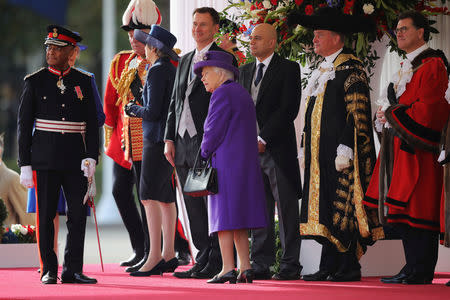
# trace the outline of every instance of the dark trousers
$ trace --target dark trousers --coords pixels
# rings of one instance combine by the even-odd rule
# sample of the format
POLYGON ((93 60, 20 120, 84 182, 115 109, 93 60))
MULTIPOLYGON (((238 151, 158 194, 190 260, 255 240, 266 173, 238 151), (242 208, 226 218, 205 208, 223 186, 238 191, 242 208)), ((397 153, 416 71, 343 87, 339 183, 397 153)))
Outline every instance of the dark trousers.
POLYGON ((300 273, 302 267, 299 262, 300 249, 301 243, 299 232, 299 205, 295 190, 284 175, 268 152, 266 152, 260 155, 261 169, 262 169, 266 200, 268 227, 257 229, 251 231, 251 253, 252 267, 258 272, 263 272, 268 271, 269 267, 275 263, 275 236, 274 215, 275 203, 277 206, 279 225, 279 233, 282 250, 280 266, 280 272, 292 273, 296 272, 300 273))
POLYGON ((141 203, 140 208, 143 216, 142 221, 134 197, 133 188, 136 181, 135 171, 127 169, 114 162, 113 171, 113 188, 112 193, 123 222, 128 233, 133 251, 139 255, 143 255, 144 252, 148 252, 148 232, 144 209, 143 208, 141 203))
POLYGON ((439 233, 434 231, 412 227, 405 224, 396 224, 392 226, 397 233, 401 236, 405 255, 406 265, 403 267, 402 272, 408 274, 416 274, 430 280, 434 278, 434 272, 438 257, 439 233))
POLYGON ((37 184, 36 188, 37 192, 37 205, 39 228, 39 247, 40 255, 43 266, 41 275, 43 275, 48 271, 52 272, 56 274, 58 269, 58 263, 56 254, 54 251, 54 225, 53 221, 56 215, 57 207, 61 188, 63 189, 67 204, 67 219, 66 223, 68 232, 66 239, 66 245, 64 254, 63 275, 70 276, 74 273, 82 272, 83 266, 83 258, 87 207, 83 203, 83 199, 87 189, 87 179, 80 170, 37 170, 36 173, 37 184))
POLYGON ((356 242, 353 242, 347 252, 339 252, 334 244, 328 243, 323 244, 322 248, 321 259, 319 269, 322 271, 327 271, 333 274, 340 272, 344 273, 349 271, 358 270, 362 269, 356 255, 356 242))
MULTIPOLYGON (((220 268, 222 263, 221 258, 217 235, 209 236, 208 227, 207 200, 203 197, 194 197, 184 194, 184 201, 188 215, 193 243, 199 251, 195 259, 198 264, 204 266, 208 263, 214 268, 220 268)), ((175 161, 177 173, 182 187, 183 187, 186 180, 189 168, 193 167, 198 150, 200 146, 200 142, 198 136, 191 137, 186 133, 182 139, 179 135, 175 145, 175 161)))

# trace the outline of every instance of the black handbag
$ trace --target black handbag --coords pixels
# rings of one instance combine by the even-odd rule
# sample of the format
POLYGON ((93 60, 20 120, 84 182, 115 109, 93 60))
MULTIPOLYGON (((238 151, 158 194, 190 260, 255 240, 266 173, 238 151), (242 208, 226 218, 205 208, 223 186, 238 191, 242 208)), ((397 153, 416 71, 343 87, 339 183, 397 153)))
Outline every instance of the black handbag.
POLYGON ((199 149, 193 168, 189 169, 186 181, 183 190, 185 194, 195 197, 201 197, 209 195, 217 194, 218 190, 217 173, 217 169, 211 166, 211 155, 204 166, 196 166, 199 160, 200 154, 200 149, 199 149))

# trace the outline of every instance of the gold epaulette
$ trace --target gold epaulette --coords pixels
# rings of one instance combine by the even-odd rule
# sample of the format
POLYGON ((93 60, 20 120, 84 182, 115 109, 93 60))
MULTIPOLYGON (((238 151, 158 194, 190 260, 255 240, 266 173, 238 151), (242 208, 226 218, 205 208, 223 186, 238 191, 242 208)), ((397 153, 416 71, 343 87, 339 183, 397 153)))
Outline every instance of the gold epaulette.
POLYGON ((132 56, 133 51, 131 50, 123 50, 116 54, 111 62, 110 67, 109 77, 112 84, 115 89, 117 89, 117 86, 120 78, 119 77, 119 63, 121 55, 127 54, 131 54, 132 56))
POLYGON ((340 65, 350 60, 355 60, 361 63, 363 62, 358 58, 352 54, 344 53, 339 55, 338 56, 334 63, 334 67, 336 68, 340 65))
POLYGON ((90 77, 94 76, 93 75, 93 74, 87 71, 83 70, 79 68, 73 67, 73 69, 81 73, 90 77))
POLYGON ((25 80, 44 70, 45 68, 46 70, 46 67, 42 67, 42 68, 32 73, 25 76, 24 79, 25 80))

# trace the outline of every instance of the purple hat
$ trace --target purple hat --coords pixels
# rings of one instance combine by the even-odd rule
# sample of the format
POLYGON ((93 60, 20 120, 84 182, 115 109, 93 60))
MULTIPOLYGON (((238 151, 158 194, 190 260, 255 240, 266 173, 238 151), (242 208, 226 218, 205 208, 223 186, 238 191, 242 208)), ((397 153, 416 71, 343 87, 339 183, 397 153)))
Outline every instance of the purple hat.
POLYGON ((233 56, 227 52, 223 51, 207 51, 204 55, 202 60, 198 62, 194 65, 194 73, 201 78, 201 74, 203 67, 209 66, 213 66, 225 69, 230 71, 234 73, 235 79, 236 81, 239 76, 239 72, 238 68, 233 65, 233 56))

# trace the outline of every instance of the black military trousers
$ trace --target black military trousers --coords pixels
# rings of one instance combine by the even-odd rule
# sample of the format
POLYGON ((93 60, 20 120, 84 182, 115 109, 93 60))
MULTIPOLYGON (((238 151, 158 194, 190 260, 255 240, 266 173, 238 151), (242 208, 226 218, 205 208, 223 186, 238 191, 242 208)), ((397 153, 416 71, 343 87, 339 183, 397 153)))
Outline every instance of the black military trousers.
MULTIPOLYGON (((199 251, 196 256, 195 262, 205 267, 208 262, 212 268, 220 268, 222 263, 217 234, 209 237, 208 226, 207 201, 204 197, 194 197, 184 194, 184 200, 189 220, 191 233, 194 245, 199 251)), ((175 161, 177 173, 182 187, 183 187, 186 180, 189 168, 193 167, 200 144, 198 141, 197 136, 190 138, 186 131, 184 138, 178 137, 175 147, 175 161)))
MULTIPOLYGON (((113 186, 112 193, 123 222, 128 233, 133 251, 138 255, 142 256, 145 252, 149 250, 148 245, 146 246, 146 240, 148 244, 148 236, 147 223, 142 221, 139 213, 137 207, 134 196, 133 189, 136 179, 133 170, 129 170, 114 162, 113 169, 113 186)), ((145 212, 141 206, 140 208, 143 215, 143 219, 146 220, 145 216, 145 212)))
POLYGON ((37 184, 36 188, 37 192, 38 231, 39 237, 39 248, 42 265, 41 275, 44 275, 48 270, 56 274, 58 269, 58 263, 56 254, 53 249, 54 243, 54 226, 53 221, 55 217, 61 188, 63 189, 67 204, 67 219, 66 223, 68 232, 66 239, 66 243, 64 257, 63 272, 64 276, 70 276, 74 273, 82 272, 83 266, 83 258, 87 207, 83 203, 83 199, 87 189, 87 178, 83 174, 81 170, 37 170, 36 173, 37 184))

